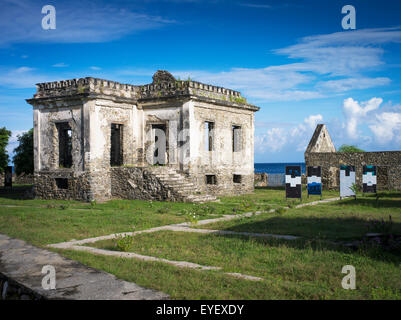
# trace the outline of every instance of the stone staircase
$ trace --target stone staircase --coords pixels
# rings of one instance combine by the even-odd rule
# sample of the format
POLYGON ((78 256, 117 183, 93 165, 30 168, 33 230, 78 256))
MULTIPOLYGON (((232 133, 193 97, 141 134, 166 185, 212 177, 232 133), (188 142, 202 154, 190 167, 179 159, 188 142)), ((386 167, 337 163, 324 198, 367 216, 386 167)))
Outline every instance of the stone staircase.
POLYGON ((195 185, 192 181, 183 174, 178 172, 176 169, 168 167, 160 166, 155 166, 149 169, 159 180, 162 183, 170 189, 180 198, 185 202, 192 202, 197 203, 214 202, 219 200, 213 195, 208 194, 201 192, 199 187, 195 185))

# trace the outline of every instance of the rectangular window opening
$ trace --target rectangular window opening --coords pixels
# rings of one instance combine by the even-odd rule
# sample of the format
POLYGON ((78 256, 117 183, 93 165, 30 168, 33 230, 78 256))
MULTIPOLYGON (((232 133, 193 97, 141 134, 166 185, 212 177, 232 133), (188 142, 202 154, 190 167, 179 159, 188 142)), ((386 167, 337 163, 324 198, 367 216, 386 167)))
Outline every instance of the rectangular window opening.
POLYGON ((213 151, 214 149, 214 123, 212 122, 205 122, 205 150, 208 151, 213 151))
POLYGON ((232 148, 233 152, 236 152, 241 151, 241 126, 232 125, 232 148))
POLYGON ((242 176, 240 175, 234 174, 233 177, 233 182, 236 183, 241 183, 242 181, 242 176))
POLYGON ((66 178, 57 178, 55 179, 56 183, 57 189, 68 189, 68 179, 66 178))
POLYGON ((216 185, 217 183, 216 176, 214 175, 206 175, 206 184, 211 185, 216 185))
POLYGON ((118 124, 112 123, 111 125, 110 156, 110 165, 113 166, 121 166, 123 163, 123 154, 122 143, 123 126, 122 124, 118 124))
POLYGON ((58 135, 58 149, 59 147, 58 153, 59 159, 58 163, 60 168, 72 168, 72 133, 71 128, 68 122, 63 123, 58 123, 56 124, 58 135))

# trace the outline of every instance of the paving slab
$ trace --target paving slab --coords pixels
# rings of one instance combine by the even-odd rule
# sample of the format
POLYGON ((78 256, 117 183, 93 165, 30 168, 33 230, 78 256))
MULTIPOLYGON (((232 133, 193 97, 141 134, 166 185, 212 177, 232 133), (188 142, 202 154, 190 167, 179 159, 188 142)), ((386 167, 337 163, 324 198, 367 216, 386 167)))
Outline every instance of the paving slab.
POLYGON ((0 273, 27 288, 47 299, 91 300, 158 300, 170 298, 167 294, 155 290, 144 288, 134 283, 121 280, 108 273, 94 269, 50 251, 33 246, 21 240, 11 238, 5 235, 0 234, 0 273), (56 272, 56 289, 52 290, 45 290, 42 286, 42 280, 45 275, 41 273, 42 269, 45 265, 50 265, 54 267, 56 272))

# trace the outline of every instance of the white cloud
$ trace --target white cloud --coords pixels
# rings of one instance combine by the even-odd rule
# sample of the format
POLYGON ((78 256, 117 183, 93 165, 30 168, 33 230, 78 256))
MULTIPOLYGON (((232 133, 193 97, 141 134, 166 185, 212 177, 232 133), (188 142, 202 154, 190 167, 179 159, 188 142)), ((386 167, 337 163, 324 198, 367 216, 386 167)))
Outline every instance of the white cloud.
POLYGON ((0 68, 0 86, 5 86, 11 88, 29 88, 33 87, 37 83, 55 80, 49 76, 36 73, 34 73, 35 69, 28 67, 20 67, 11 69, 7 68, 0 68))
POLYGON ((314 130, 315 129, 317 124, 323 121, 323 116, 320 114, 316 114, 318 115, 311 115, 307 118, 304 119, 304 121, 309 127, 310 128, 314 130))
POLYGON ((323 116, 319 114, 315 115, 311 115, 304 119, 304 122, 297 125, 289 127, 290 126, 275 127, 268 129, 266 133, 255 136, 255 148, 258 153, 274 152, 278 152, 284 149, 304 152, 315 129, 317 124, 323 122, 323 116))
POLYGON ((348 137, 352 139, 357 139, 359 136, 357 129, 358 129, 358 124, 365 118, 368 113, 379 108, 383 101, 381 98, 373 98, 368 101, 360 103, 352 98, 344 99, 343 108, 345 119, 345 127, 348 137))
POLYGON ((268 129, 266 133, 262 135, 257 135, 255 138, 255 148, 258 152, 262 153, 271 152, 276 152, 281 150, 285 145, 287 141, 287 135, 286 131, 282 128, 272 128, 268 129))
POLYGON ((90 68, 91 70, 95 70, 96 71, 101 70, 101 68, 96 66, 91 66, 90 68))
POLYGON ((248 7, 252 8, 261 9, 271 9, 272 7, 271 5, 265 4, 246 3, 239 3, 240 6, 248 7))
POLYGON ((387 43, 401 43, 401 27, 395 28, 365 29, 305 37, 296 44, 291 46, 272 51, 276 54, 285 55, 291 59, 301 60, 301 62, 252 69, 240 68, 233 68, 227 71, 216 72, 188 71, 176 71, 175 74, 185 78, 189 76, 196 80, 215 84, 239 90, 246 96, 257 101, 296 101, 323 98, 341 92, 364 89, 387 85, 391 83, 391 79, 386 77, 367 77, 362 74, 386 64, 382 58, 384 51, 380 46, 387 43), (332 79, 339 76, 341 79, 332 79))
POLYGON ((69 66, 69 65, 62 62, 61 63, 57 63, 51 66, 58 68, 64 68, 69 66))
POLYGON ((336 92, 343 92, 353 90, 358 90, 387 85, 390 84, 391 80, 385 77, 379 77, 375 78, 348 78, 336 80, 331 80, 319 82, 317 85, 324 89, 336 92))
POLYGON ((381 145, 390 144, 392 141, 397 144, 397 150, 400 146, 401 140, 401 113, 389 112, 384 112, 381 114, 376 115, 375 124, 369 126, 375 137, 377 143, 381 145))
POLYGON ((305 62, 291 64, 278 67, 281 69, 288 69, 302 71, 308 70, 323 74, 342 75, 349 75, 364 69, 378 66, 382 64, 381 56, 384 51, 379 47, 373 47, 375 46, 388 43, 401 43, 401 27, 395 27, 392 28, 361 29, 357 30, 310 36, 302 38, 299 43, 282 49, 275 50, 276 53, 286 55, 291 58, 304 59, 305 62))
POLYGON ((320 98, 324 95, 314 90, 302 90, 298 89, 299 85, 307 84, 314 80, 314 76, 291 71, 287 72, 272 70, 269 68, 251 69, 247 68, 232 68, 231 70, 214 73, 202 71, 173 71, 173 74, 182 78, 190 77, 197 81, 214 84, 225 87, 240 90, 246 96, 258 101, 296 101, 320 98))
POLYGON ((56 30, 43 30, 41 27, 41 19, 45 16, 40 12, 44 3, 26 0, 19 1, 8 1, 2 4, 2 9, 0 12, 0 45, 15 43, 34 43, 41 42, 64 43, 101 42, 105 42, 123 37, 136 32, 158 28, 176 22, 157 16, 151 16, 146 14, 138 13, 128 9, 114 6, 110 2, 106 6, 99 3, 82 0, 78 1, 58 2, 55 4, 56 12, 56 30))

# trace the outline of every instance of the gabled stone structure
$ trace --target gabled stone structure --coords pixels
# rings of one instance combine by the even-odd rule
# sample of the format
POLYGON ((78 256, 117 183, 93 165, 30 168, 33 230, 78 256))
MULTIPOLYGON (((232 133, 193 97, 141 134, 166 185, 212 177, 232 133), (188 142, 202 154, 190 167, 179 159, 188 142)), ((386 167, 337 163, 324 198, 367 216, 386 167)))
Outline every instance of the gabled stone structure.
POLYGON ((113 198, 169 200, 186 201, 213 201, 216 195, 253 192, 254 154, 254 114, 259 108, 250 104, 236 91, 189 80, 185 81, 177 80, 167 71, 159 71, 154 74, 152 84, 136 86, 91 77, 37 84, 37 93, 28 101, 34 108, 34 147, 35 187, 36 196, 42 198, 52 198, 90 200, 107 200, 113 198))
POLYGON ((362 171, 364 165, 377 165, 377 184, 378 190, 401 190, 401 151, 369 152, 336 152, 335 148, 325 125, 319 123, 305 152, 305 162, 306 166, 322 166, 322 184, 325 189, 338 189, 340 185, 339 178, 340 165, 351 165, 355 166, 356 172, 356 183, 362 188, 362 171))
POLYGON ((318 124, 310 141, 305 153, 318 152, 336 152, 336 150, 331 138, 325 125, 323 124, 318 124))

